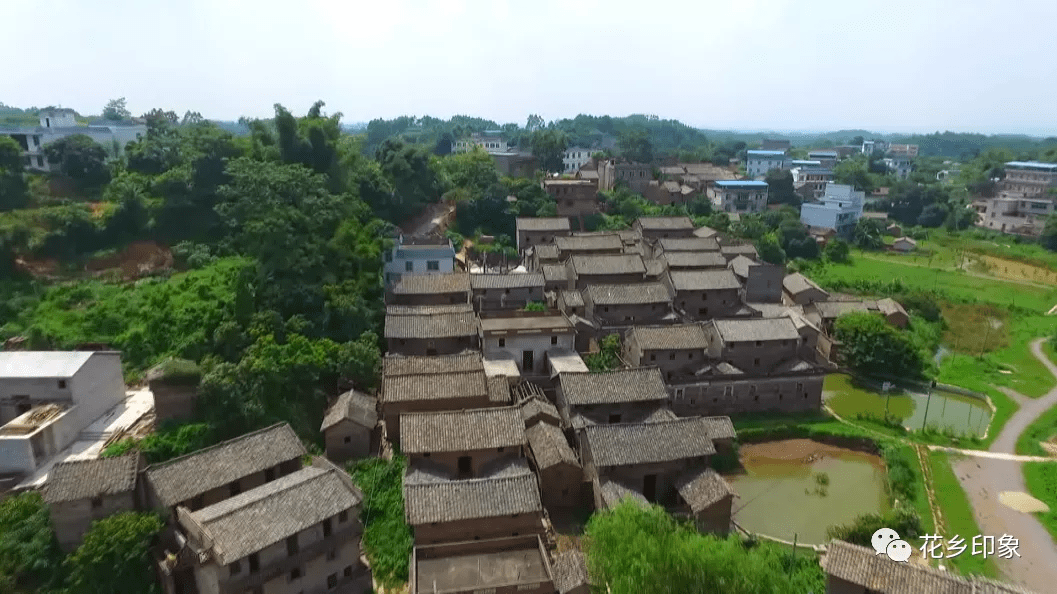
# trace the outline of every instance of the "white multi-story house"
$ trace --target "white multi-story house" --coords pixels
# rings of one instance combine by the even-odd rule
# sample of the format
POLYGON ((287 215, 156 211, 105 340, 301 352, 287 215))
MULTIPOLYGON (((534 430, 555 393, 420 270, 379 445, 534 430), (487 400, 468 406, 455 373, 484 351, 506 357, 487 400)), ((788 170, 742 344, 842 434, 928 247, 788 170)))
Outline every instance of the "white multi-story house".
POLYGON ((471 151, 478 146, 490 154, 505 153, 510 152, 510 147, 507 141, 503 139, 498 131, 489 131, 482 133, 476 133, 467 138, 458 139, 452 142, 452 153, 463 153, 471 151))
POLYGON ((1038 236, 1042 231, 1049 216, 1057 211, 1057 200, 1042 196, 1031 198, 986 198, 975 200, 971 206, 978 212, 977 226, 1002 232, 1030 236, 1038 236))
POLYGON ((47 109, 39 112, 39 127, 30 127, 0 128, 0 135, 9 136, 19 143, 25 168, 31 171, 46 172, 51 169, 44 152, 44 146, 65 137, 80 134, 85 135, 104 147, 112 155, 120 155, 128 142, 138 139, 146 132, 146 126, 138 124, 132 125, 79 126, 73 109, 47 109))
POLYGON ((719 211, 731 213, 745 214, 761 212, 766 209, 768 192, 768 184, 762 181, 742 180, 716 180, 709 192, 709 196, 714 208, 719 211))
POLYGON ((455 251, 450 241, 446 239, 436 238, 417 238, 407 237, 400 235, 395 240, 395 245, 384 254, 384 265, 385 281, 388 286, 398 282, 403 274, 440 274, 453 272, 455 264, 455 251))
POLYGON ((850 236, 858 220, 863 215, 864 192, 854 190, 852 186, 831 183, 826 186, 825 193, 818 203, 806 203, 801 206, 801 222, 808 226, 827 229, 832 229, 842 236, 850 236))
POLYGON ((591 158, 592 150, 584 147, 568 147, 563 155, 564 173, 574 173, 586 164, 591 162, 591 158))
POLYGON ((907 179, 912 171, 911 157, 899 156, 894 156, 883 159, 889 171, 895 174, 898 179, 907 179))
POLYGON ((1005 177, 999 185, 1000 198, 1041 198, 1051 189, 1057 188, 1057 163, 1046 163, 1034 161, 1014 161, 1005 163, 1005 177))
POLYGON ((746 168, 748 176, 752 178, 757 178, 765 175, 770 171, 774 169, 784 169, 788 160, 786 152, 778 150, 748 150, 746 158, 746 168))

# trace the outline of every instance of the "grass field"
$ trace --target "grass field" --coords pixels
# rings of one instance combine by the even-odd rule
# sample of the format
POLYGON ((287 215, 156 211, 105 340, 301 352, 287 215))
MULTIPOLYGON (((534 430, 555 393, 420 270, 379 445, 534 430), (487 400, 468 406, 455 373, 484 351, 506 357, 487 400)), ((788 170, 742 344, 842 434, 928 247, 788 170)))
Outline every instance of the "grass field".
POLYGON ((1049 506, 1050 512, 1034 514, 1049 532, 1055 543, 1057 543, 1057 464, 1046 462, 1031 462, 1023 464, 1024 477, 1029 493, 1049 506))
MULTIPOLYGON (((933 482, 932 486, 946 526, 947 533, 939 536, 947 538, 959 535, 968 541, 981 532, 972 514, 972 508, 966 495, 952 469, 948 455, 940 451, 931 451, 928 458, 933 482)), ((965 552, 948 560, 963 574, 978 574, 990 577, 998 577, 997 567, 992 559, 969 555, 965 552)))

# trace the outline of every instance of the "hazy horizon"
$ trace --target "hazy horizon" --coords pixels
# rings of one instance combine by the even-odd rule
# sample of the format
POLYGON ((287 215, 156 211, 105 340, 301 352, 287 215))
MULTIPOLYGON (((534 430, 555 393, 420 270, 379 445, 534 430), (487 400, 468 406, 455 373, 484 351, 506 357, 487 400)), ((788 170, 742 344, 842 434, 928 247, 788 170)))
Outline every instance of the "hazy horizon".
POLYGON ((124 96, 133 115, 158 107, 180 113, 190 109, 217 120, 272 116, 274 102, 300 114, 321 98, 348 123, 413 114, 447 118, 456 113, 523 125, 528 114, 537 113, 549 121, 583 113, 602 115, 653 114, 701 129, 809 134, 859 128, 886 134, 925 134, 940 131, 1057 136, 1057 102, 1043 99, 1057 95, 1057 64, 1050 29, 1057 20, 1057 3, 978 1, 955 6, 898 0, 881 5, 822 0, 810 4, 776 0, 745 0, 735 3, 597 1, 516 3, 508 0, 401 0, 369 5, 312 0, 292 4, 269 0, 163 0, 145 5, 131 0, 58 0, 48 5, 46 22, 32 3, 15 3, 4 10, 9 22, 25 25, 8 29, 10 47, 34 49, 8 73, 1 101, 19 107, 58 105, 97 115, 109 99, 124 96))

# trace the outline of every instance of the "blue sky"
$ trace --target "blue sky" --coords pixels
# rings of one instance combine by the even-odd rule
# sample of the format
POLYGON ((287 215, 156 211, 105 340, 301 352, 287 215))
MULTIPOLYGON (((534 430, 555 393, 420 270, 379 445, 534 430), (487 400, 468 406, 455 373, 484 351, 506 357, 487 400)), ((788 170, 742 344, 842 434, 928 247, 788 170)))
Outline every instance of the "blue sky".
POLYGON ((275 1, 271 0, 54 0, 47 2, 5 2, 5 42, 11 51, 0 88, 0 102, 21 106, 56 104, 96 114, 109 98, 124 96, 135 115, 157 106, 182 113, 191 108, 214 120, 269 116, 276 101, 301 114, 318 98, 350 122, 407 114, 446 117, 462 113, 522 124, 531 112, 550 120, 582 113, 620 115, 646 112, 704 128, 790 130, 861 128, 885 132, 977 131, 1057 134, 1057 2, 1050 0, 963 1, 759 0, 696 1, 490 0, 275 1))

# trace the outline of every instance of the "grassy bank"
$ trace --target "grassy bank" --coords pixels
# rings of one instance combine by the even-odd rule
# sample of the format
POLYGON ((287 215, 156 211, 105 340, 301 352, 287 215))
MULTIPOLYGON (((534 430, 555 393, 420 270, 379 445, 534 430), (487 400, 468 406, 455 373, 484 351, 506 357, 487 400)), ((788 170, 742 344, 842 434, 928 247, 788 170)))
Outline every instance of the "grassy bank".
POLYGON ((375 580, 387 587, 399 587, 409 580, 409 559, 413 542, 411 530, 405 521, 402 482, 406 462, 402 457, 396 456, 390 461, 379 458, 364 459, 352 466, 350 471, 356 483, 365 495, 361 516, 364 527, 363 544, 375 580))
MULTIPOLYGON (((931 451, 928 458, 933 482, 932 488, 946 524, 947 534, 940 534, 944 539, 957 535, 961 536, 970 544, 973 537, 982 533, 972 514, 972 507, 951 466, 949 456, 943 451, 931 451)), ((967 551, 948 560, 961 574, 978 574, 994 578, 999 576, 996 565, 992 559, 969 555, 967 551)))
POLYGON ((1049 532, 1056 545, 1057 543, 1057 464, 1046 462, 1030 462, 1023 465, 1024 478, 1030 494, 1048 505, 1051 511, 1034 514, 1049 532))

